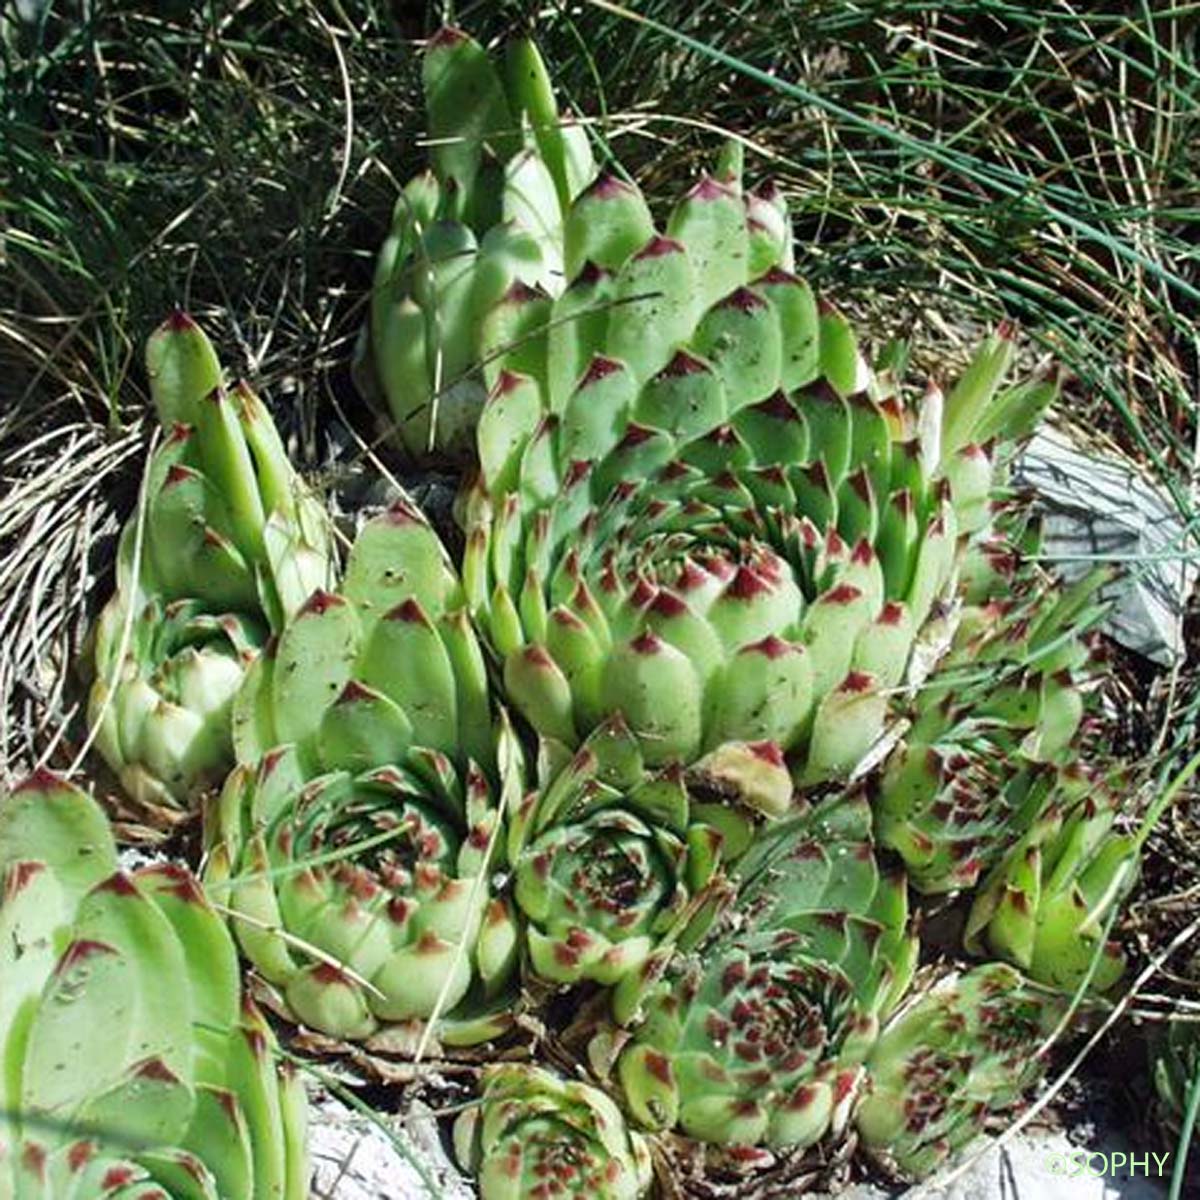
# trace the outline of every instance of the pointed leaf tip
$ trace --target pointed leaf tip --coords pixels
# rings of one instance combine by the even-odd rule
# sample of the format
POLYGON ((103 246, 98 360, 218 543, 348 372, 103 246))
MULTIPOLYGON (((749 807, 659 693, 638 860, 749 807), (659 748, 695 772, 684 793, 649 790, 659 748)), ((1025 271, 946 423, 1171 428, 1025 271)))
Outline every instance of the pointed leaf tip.
POLYGON ((13 788, 13 794, 18 794, 24 792, 55 790, 72 786, 66 780, 45 767, 36 767, 32 773, 13 788))
POLYGON ((163 323, 164 328, 174 333, 189 332, 198 329, 198 323, 185 311, 181 308, 175 308, 163 323))

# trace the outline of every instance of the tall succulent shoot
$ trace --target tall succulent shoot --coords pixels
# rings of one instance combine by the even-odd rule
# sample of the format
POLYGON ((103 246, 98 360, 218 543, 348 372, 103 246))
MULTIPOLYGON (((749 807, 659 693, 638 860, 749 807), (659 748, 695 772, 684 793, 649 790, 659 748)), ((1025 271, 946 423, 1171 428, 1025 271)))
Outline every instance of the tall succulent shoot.
POLYGON ((1085 759, 1081 739, 1093 654, 1086 635, 1099 610, 1094 593, 1107 576, 1099 571, 1064 589, 1048 585, 1012 542, 1006 546, 993 540, 967 559, 968 598, 951 649, 914 698, 911 726, 881 773, 869 782, 880 842, 902 854, 915 887, 926 893, 976 890, 966 927, 966 947, 975 953, 1007 959, 1041 982, 1073 990, 1086 975, 1099 992, 1113 985, 1124 971, 1123 955, 1103 938, 1107 917, 1136 880, 1138 850, 1133 836, 1117 832, 1118 792, 1103 776, 1100 764, 1085 759))
POLYGON ((762 838, 744 860, 736 923, 707 941, 697 953, 678 957, 643 990, 643 1019, 616 1067, 629 1109, 642 1125, 657 1131, 677 1127, 702 1142, 803 1148, 844 1130, 867 1080, 864 1065, 884 1019, 907 989, 915 963, 916 943, 908 930, 905 879, 881 872, 870 844, 870 814, 862 799, 828 804, 795 828, 762 838))
POLYGON ((89 715, 100 752, 130 797, 154 811, 185 808, 200 790, 218 785, 233 762, 230 723, 231 703, 246 670, 268 638, 316 587, 329 585, 333 562, 322 509, 292 468, 267 410, 244 382, 227 388, 213 348, 199 327, 183 313, 176 313, 155 332, 147 345, 147 367, 163 440, 146 469, 141 505, 122 531, 118 550, 116 591, 96 623, 89 715))
POLYGON ((494 65, 485 50, 461 30, 446 27, 429 41, 424 56, 423 79, 432 166, 407 184, 396 204, 391 228, 377 259, 369 316, 358 354, 359 385, 378 402, 403 447, 414 457, 438 451, 461 457, 471 452, 475 422, 486 395, 489 357, 519 335, 526 311, 548 303, 563 288, 564 220, 571 201, 592 179, 595 171, 588 137, 582 126, 561 118, 545 67, 533 43, 523 39, 509 46, 502 68, 494 65))
POLYGON ((775 742, 806 783, 837 777, 855 765, 883 726, 889 693, 904 677, 911 646, 954 571, 958 538, 986 526, 993 470, 989 444, 1029 426, 1028 387, 1001 387, 1014 350, 1007 327, 989 337, 949 396, 931 390, 917 407, 903 397, 893 369, 869 370, 843 317, 817 305, 809 286, 789 271, 791 249, 785 210, 775 192, 744 192, 732 158, 696 184, 658 232, 640 191, 605 173, 575 200, 563 225, 567 287, 558 298, 521 300, 512 327, 523 336, 487 368, 492 388, 477 429, 481 476, 466 501, 464 584, 472 610, 503 664, 506 693, 542 736, 573 749, 610 714, 622 713, 652 766, 692 761, 732 740, 775 742))
POLYGON ((444 1041, 478 1041, 492 1036, 507 1023, 501 994, 514 969, 518 935, 507 900, 491 895, 489 879, 501 811, 521 796, 520 753, 505 720, 494 727, 483 655, 461 607, 458 584, 435 534, 413 509, 401 503, 363 527, 351 551, 340 592, 315 591, 252 669, 236 703, 234 739, 241 762, 206 817, 209 887, 234 910, 233 927, 244 953, 263 976, 280 987, 295 1018, 316 1029, 346 1040, 375 1037, 398 1047, 436 1013, 444 1041))
POLYGON ((581 1082, 564 1080, 541 1068, 507 1063, 485 1069, 482 1100, 459 1116, 454 1131, 456 1154, 464 1168, 477 1173, 481 1200, 549 1200, 553 1197, 593 1200, 636 1200, 648 1192, 651 1180, 651 1159, 644 1137, 627 1129, 619 1109, 604 1092, 581 1082))
POLYGON ((182 867, 162 866, 127 874, 119 870, 110 830, 101 810, 86 794, 50 775, 37 775, 0 801, 0 980, 0 1193, 4 1196, 204 1200, 303 1200, 308 1194, 305 1097, 299 1078, 279 1059, 273 1032, 240 988, 234 944, 192 876, 182 867))

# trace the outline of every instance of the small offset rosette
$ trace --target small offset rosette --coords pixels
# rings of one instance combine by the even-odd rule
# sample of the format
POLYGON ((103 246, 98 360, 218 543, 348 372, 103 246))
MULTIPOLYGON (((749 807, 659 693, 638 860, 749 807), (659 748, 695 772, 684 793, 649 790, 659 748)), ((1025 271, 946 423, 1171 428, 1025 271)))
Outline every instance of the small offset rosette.
POLYGON ((241 768, 232 775, 220 802, 209 862, 209 887, 229 904, 239 945, 261 975, 279 987, 293 1018, 311 1028, 346 1041, 376 1038, 377 1047, 400 1050, 422 1035, 422 1023, 436 1018, 438 1039, 448 1044, 488 1040, 508 1027, 502 996, 515 966, 518 932, 507 904, 491 895, 487 865, 498 814, 496 798, 483 772, 473 765, 461 779, 443 753, 417 747, 399 761, 356 773, 336 770, 307 781, 291 746, 269 753, 256 772, 241 768))
POLYGON ((88 715, 96 746, 143 817, 164 825, 185 814, 203 792, 218 787, 234 761, 231 733, 232 697, 272 631, 278 631, 315 588, 330 586, 335 568, 325 513, 291 465, 267 409, 244 382, 225 388, 220 363, 202 330, 184 313, 175 313, 150 337, 146 353, 152 396, 166 436, 147 466, 140 507, 122 529, 116 563, 116 591, 100 615, 92 639, 88 715))
POLYGON ((914 887, 927 894, 972 888, 1048 813, 1066 807, 1095 786, 1085 752, 1083 733, 1092 666, 1088 630, 1096 615, 1095 591, 1106 575, 1096 574, 1064 590, 1047 586, 1031 561, 1020 570, 1008 572, 997 593, 965 607, 949 651, 912 699, 911 723, 884 767, 867 785, 877 821, 877 838, 903 857, 914 887))
POLYGON ((506 1063, 484 1069, 481 1099, 458 1118, 454 1130, 455 1151, 463 1168, 477 1174, 481 1200, 522 1200, 535 1197, 589 1200, 636 1200, 650 1192, 652 1160, 644 1137, 628 1129, 619 1109, 605 1093, 580 1081, 563 1079, 539 1067, 506 1063))
MULTIPOLYGON (((721 893, 723 862, 748 842, 755 824, 767 814, 704 797, 699 773, 687 774, 677 766, 651 767, 644 760, 638 740, 616 716, 598 727, 546 787, 526 797, 509 823, 508 856, 514 868, 516 901, 524 917, 531 968, 543 979, 566 985, 588 980, 615 988, 613 1004, 619 1020, 635 1006, 641 989, 673 949, 694 939, 712 914, 712 903, 721 893)), ((785 800, 791 789, 781 762, 774 764, 785 800)))
POLYGON ((868 1061, 869 1085, 855 1117, 857 1130, 866 1147, 908 1178, 921 1179, 983 1131, 989 1119, 1001 1119, 1017 1105, 1046 1069, 1043 1047, 1065 1011, 1066 999, 1026 981, 1015 969, 1005 964, 989 964, 944 980, 930 993, 916 998, 888 1025, 868 1061))

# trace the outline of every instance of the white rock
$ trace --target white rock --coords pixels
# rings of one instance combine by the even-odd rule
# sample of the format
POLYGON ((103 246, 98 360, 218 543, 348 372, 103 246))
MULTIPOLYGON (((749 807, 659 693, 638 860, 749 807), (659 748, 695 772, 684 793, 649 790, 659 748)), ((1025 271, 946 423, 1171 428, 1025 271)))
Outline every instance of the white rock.
POLYGON ((331 1097, 319 1097, 310 1106, 309 1142, 314 1171, 310 1200, 475 1200, 475 1190, 463 1179, 444 1152, 431 1114, 414 1113, 403 1119, 382 1117, 373 1121, 331 1097))
POLYGON ((1170 1181, 1171 1157, 1158 1150, 1158 1159, 1149 1149, 1131 1148, 1120 1139, 1110 1138, 1086 1147, 1074 1146, 1062 1132, 1039 1132, 1018 1135, 997 1150, 994 1146, 961 1178, 944 1188, 936 1179, 907 1193, 912 1200, 928 1196, 928 1200, 1161 1200, 1170 1181), (1131 1173, 1128 1164, 1131 1153, 1137 1156, 1136 1172, 1131 1173))
MULTIPOLYGON (((901 1193, 902 1200, 1162 1200, 1166 1193, 1173 1164, 1172 1157, 1158 1149, 1158 1159, 1150 1148, 1132 1147, 1112 1134, 1086 1147, 1075 1146, 1062 1131, 1021 1133, 998 1149, 994 1145, 959 1179, 954 1165, 928 1181, 901 1193), (1132 1174, 1127 1162, 1132 1154, 1137 1156, 1136 1169, 1132 1174)), ((819 1200, 888 1200, 889 1193, 871 1185, 857 1185, 834 1197, 823 1197, 819 1200)), ((965 1162, 987 1144, 982 1140, 958 1161, 965 1162)))

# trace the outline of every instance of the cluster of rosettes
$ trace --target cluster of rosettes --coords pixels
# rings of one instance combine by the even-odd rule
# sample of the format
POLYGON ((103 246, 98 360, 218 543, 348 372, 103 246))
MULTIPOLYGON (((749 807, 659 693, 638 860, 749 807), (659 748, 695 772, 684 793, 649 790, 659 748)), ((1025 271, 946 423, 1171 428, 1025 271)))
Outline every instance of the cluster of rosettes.
MULTIPOLYGON (((407 185, 381 256, 366 341, 374 380, 410 454, 474 433, 479 468, 463 489, 461 571, 420 513, 405 501, 361 525, 338 582, 305 532, 308 500, 285 503, 293 482, 258 408, 211 392, 208 344, 178 321, 151 348, 160 393, 197 405, 196 434, 174 434, 150 472, 132 679, 115 699, 100 691, 101 745, 133 789, 148 774, 181 800, 238 763, 205 808, 205 880, 281 1012, 322 1033, 387 1055, 501 1038, 532 995, 568 988, 609 992, 588 1053, 596 1087, 527 1067, 494 1068, 456 1139, 488 1198, 643 1195, 650 1182, 648 1130, 739 1148, 805 1149, 851 1128, 903 1172, 929 1170, 1028 1087, 1040 1066, 1033 1052, 1063 1009, 1044 984, 1109 988, 1124 965, 1101 932, 1136 871, 1138 841, 1116 831, 1116 799, 1079 761, 1095 580, 1057 593, 1032 573, 1002 493, 1008 460, 1057 391, 1050 378, 1005 385, 1015 346, 1007 325, 987 337, 952 390, 905 396, 900 352, 869 366, 847 322, 796 275, 786 205, 774 189, 745 190, 736 150, 682 197, 660 229, 635 185, 595 169, 580 128, 559 122, 543 65, 528 42, 513 47, 503 76, 469 37, 446 30, 429 44, 425 78, 436 169, 407 185), (922 893, 967 893, 966 950, 999 958, 905 1008, 918 954, 907 885, 922 893), (205 731, 201 741, 148 736, 171 726, 154 695, 170 693, 205 731)), ((99 660, 123 642, 120 608, 100 623, 99 660)), ((122 593, 134 577, 140 525, 122 543, 122 593)))
POLYGON ((903 857, 913 887, 924 893, 976 892, 964 931, 967 950, 1006 958, 1038 981, 1072 990, 1086 977, 1097 992, 1109 989, 1123 973, 1124 960, 1116 946, 1103 944, 1103 924, 1137 878, 1137 846, 1133 836, 1113 830, 1121 806, 1115 782, 1079 756, 1093 656, 1088 629, 1097 610, 1096 592, 1108 574, 1095 572, 1064 590, 1043 578, 1028 557, 1038 550, 1038 535, 1023 529, 1024 554, 1013 539, 970 548, 964 567, 967 601, 949 651, 915 697, 909 727, 881 771, 864 785, 876 814, 876 837, 903 857))

